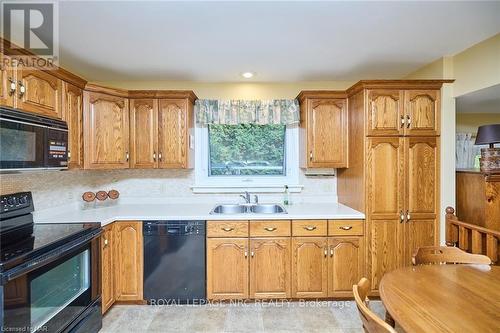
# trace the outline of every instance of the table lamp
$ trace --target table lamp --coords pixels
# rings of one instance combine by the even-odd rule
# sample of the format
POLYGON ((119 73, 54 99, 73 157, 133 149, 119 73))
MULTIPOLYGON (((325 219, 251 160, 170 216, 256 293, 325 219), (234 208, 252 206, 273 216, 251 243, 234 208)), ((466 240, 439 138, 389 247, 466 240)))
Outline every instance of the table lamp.
POLYGON ((490 148, 481 148, 480 168, 482 172, 500 172, 500 148, 495 148, 494 145, 496 143, 500 143, 500 124, 492 124, 488 125, 479 126, 475 142, 475 145, 481 145, 488 144, 490 148))

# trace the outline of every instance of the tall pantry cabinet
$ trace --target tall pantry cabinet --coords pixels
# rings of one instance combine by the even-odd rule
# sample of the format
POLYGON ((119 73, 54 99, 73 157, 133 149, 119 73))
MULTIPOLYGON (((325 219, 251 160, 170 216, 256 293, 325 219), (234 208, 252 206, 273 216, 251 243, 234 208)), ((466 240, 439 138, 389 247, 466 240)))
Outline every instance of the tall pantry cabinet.
POLYGON ((410 265, 413 252, 418 247, 437 244, 439 240, 439 197, 440 91, 443 81, 433 80, 423 81, 362 81, 348 90, 349 118, 349 169, 338 169, 338 192, 340 202, 365 213, 366 217, 367 249, 366 265, 372 288, 372 293, 376 293, 383 274, 399 267, 410 265))

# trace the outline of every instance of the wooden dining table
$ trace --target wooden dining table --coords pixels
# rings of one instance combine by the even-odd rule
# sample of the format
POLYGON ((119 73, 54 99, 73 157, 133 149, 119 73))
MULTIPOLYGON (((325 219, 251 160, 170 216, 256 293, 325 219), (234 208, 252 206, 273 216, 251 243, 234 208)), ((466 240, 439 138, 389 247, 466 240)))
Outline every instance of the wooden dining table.
POLYGON ((386 309, 392 317, 407 333, 416 332, 430 333, 435 332, 476 332, 480 333, 491 332, 500 333, 500 266, 451 264, 444 265, 423 265, 400 268, 385 274, 382 279, 379 286, 380 296, 386 309))

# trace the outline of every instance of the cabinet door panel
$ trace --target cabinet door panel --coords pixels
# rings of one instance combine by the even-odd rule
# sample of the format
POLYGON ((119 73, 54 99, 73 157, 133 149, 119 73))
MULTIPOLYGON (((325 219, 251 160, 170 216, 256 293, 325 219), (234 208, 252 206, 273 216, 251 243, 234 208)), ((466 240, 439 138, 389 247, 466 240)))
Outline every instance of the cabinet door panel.
POLYGON ((367 207, 369 215, 373 219, 393 219, 399 217, 404 205, 404 184, 403 180, 404 150, 403 139, 396 137, 392 138, 369 138, 367 145, 367 180, 366 184, 367 188, 367 207))
POLYGON ((412 256, 415 251, 420 247, 427 246, 432 246, 436 245, 436 221, 433 219, 429 220, 411 220, 404 225, 405 231, 404 230, 405 238, 405 254, 404 265, 412 265, 412 256))
POLYGON ((405 130, 405 135, 416 136, 414 135, 425 136, 432 136, 439 135, 440 131, 440 90, 411 90, 405 92, 405 111, 407 124, 405 130))
POLYGON ((139 99, 130 101, 130 132, 131 154, 131 168, 157 168, 157 158, 158 150, 157 146, 158 132, 158 125, 157 121, 158 113, 158 101, 154 99, 139 99))
POLYGON ((328 240, 329 246, 329 256, 330 260, 329 267, 329 296, 352 296, 352 286, 357 283, 364 275, 364 246, 362 237, 342 237, 338 238, 331 238, 328 240))
POLYGON ((61 105, 62 89, 62 81, 59 79, 41 70, 27 70, 19 66, 17 70, 18 81, 20 81, 24 87, 25 93, 20 92, 22 88, 18 83, 17 100, 17 107, 21 110, 55 118, 62 119, 62 109, 61 105))
POLYGON ((290 280, 291 242, 290 238, 270 238, 264 239, 254 238, 250 240, 250 298, 286 298, 291 296, 290 280))
POLYGON ((68 129, 68 167, 74 169, 78 169, 83 167, 83 91, 79 88, 73 85, 63 82, 63 120, 67 121, 68 129))
POLYGON ((159 112, 158 119, 159 133, 158 138, 159 160, 159 168, 183 168, 187 167, 187 108, 187 104, 186 100, 180 99, 163 99, 159 101, 159 112))
POLYGON ((114 278, 115 267, 114 266, 114 252, 113 248, 114 244, 113 223, 103 227, 103 233, 101 237, 101 252, 102 288, 102 313, 104 313, 112 306, 115 301, 114 278))
POLYGON ((439 180, 439 138, 435 137, 409 137, 405 139, 405 148, 407 180, 406 191, 407 202, 406 207, 410 215, 410 219, 436 219, 438 214, 439 180))
POLYGON ((308 110, 309 108, 308 121, 308 151, 309 157, 307 167, 324 167, 341 168, 347 166, 347 109, 345 100, 341 99, 314 99, 309 101, 308 110))
POLYGON ((15 107, 15 95, 17 88, 17 86, 14 67, 13 69, 12 65, 11 58, 4 55, 0 53, 0 105, 2 106, 15 107))
POLYGON ((399 135, 403 134, 404 129, 403 106, 403 93, 398 90, 369 90, 367 93, 368 102, 367 119, 367 133, 371 136, 380 136, 399 135))
POLYGON ((143 300, 143 246, 142 223, 134 221, 124 222, 120 221, 114 226, 115 234, 115 252, 116 256, 115 261, 115 266, 116 300, 123 301, 138 301, 143 300))
POLYGON ((369 236, 368 234, 369 246, 369 261, 368 261, 371 280, 371 286, 372 290, 376 290, 384 273, 391 271, 402 266, 402 259, 404 254, 403 243, 403 229, 404 225, 399 218, 394 220, 373 220, 368 222, 369 236))
POLYGON ((128 100, 124 98, 116 97, 104 94, 84 92, 84 163, 86 169, 120 169, 129 167, 129 119, 128 100))
POLYGON ((328 297, 328 280, 327 276, 328 272, 327 241, 327 237, 294 237, 292 241, 292 297, 299 298, 305 298, 328 297))
POLYGON ((248 292, 249 284, 248 239, 244 238, 209 238, 207 241, 207 299, 243 299, 248 298, 248 292))

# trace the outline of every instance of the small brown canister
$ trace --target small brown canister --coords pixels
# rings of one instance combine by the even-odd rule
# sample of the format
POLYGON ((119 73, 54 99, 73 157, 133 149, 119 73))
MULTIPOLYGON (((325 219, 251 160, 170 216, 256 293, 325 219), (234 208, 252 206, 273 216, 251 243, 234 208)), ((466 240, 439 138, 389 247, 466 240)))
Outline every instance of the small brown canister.
POLYGON ((96 193, 96 197, 99 201, 103 201, 107 199, 108 197, 108 195, 106 191, 99 191, 96 193))
POLYGON ((118 198, 120 194, 118 194, 120 193, 116 190, 113 189, 108 192, 108 196, 109 198, 114 200, 118 198))
POLYGON ((87 202, 91 202, 95 200, 96 196, 94 192, 85 192, 82 196, 83 201, 87 202))

